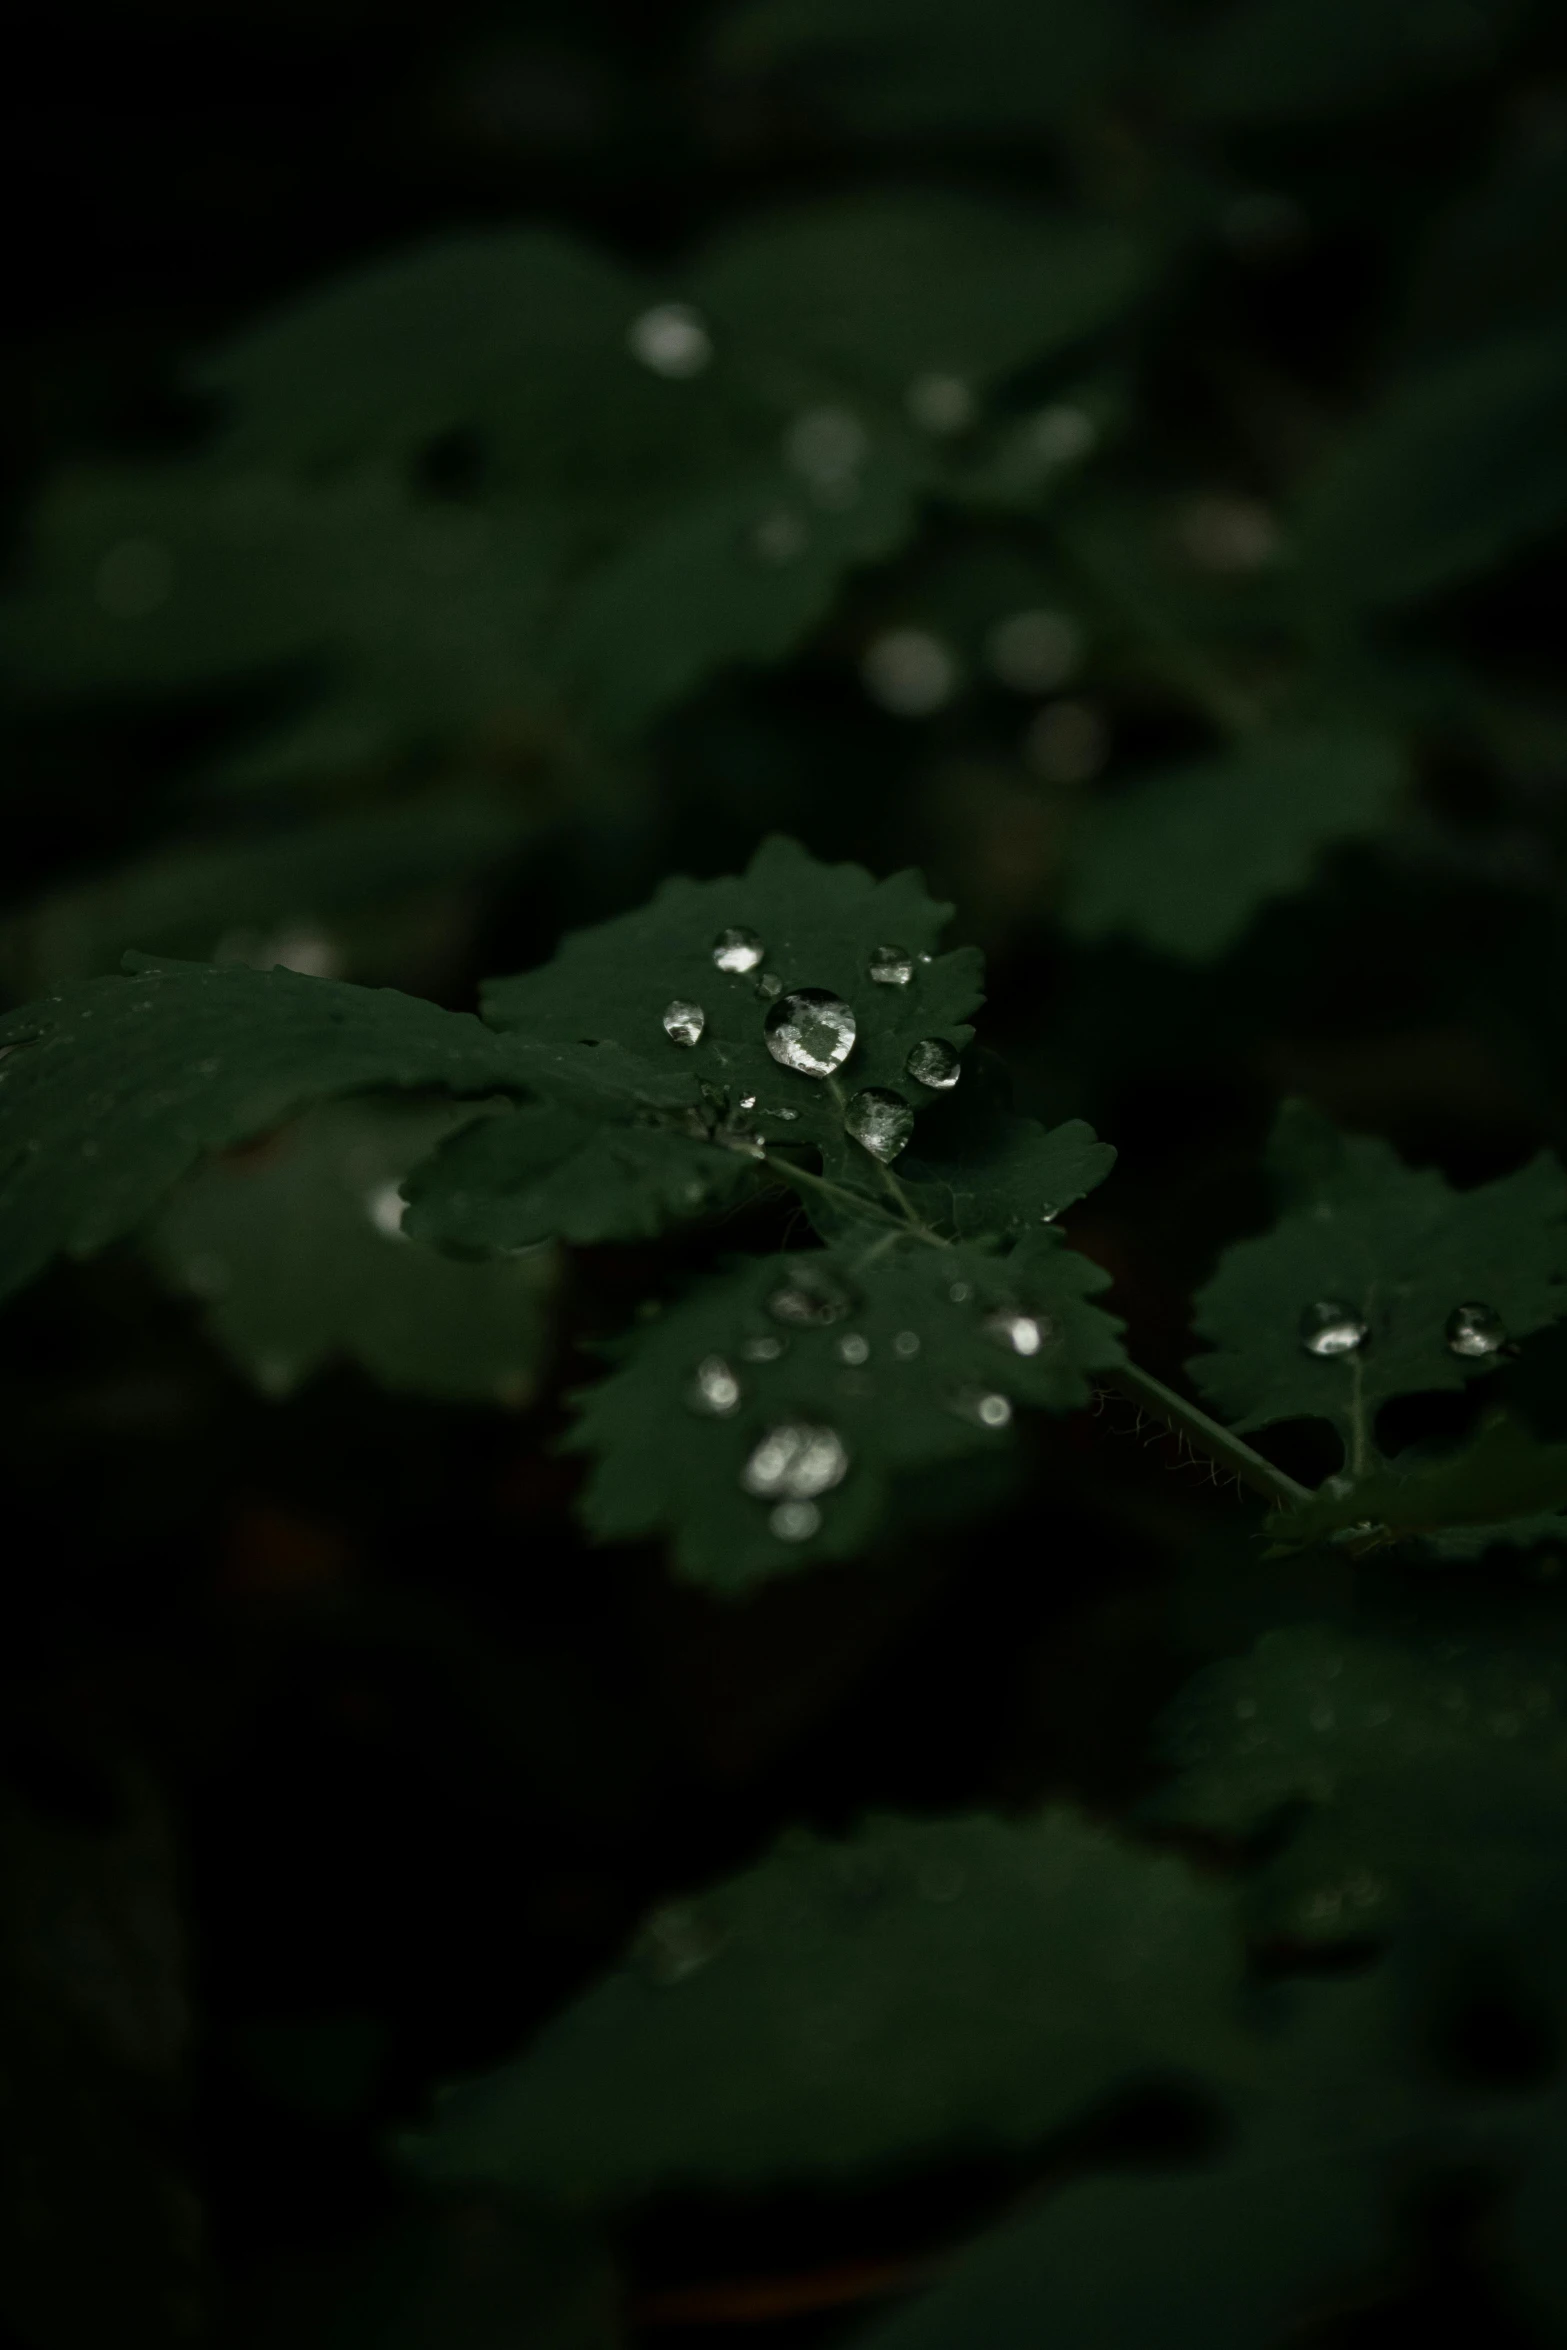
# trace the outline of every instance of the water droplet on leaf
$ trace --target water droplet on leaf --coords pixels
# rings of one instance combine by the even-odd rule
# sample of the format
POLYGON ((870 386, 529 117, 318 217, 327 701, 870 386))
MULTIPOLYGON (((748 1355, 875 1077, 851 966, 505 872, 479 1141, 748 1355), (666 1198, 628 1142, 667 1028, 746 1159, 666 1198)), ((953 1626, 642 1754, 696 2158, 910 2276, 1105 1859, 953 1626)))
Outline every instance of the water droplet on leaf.
POLYGON ((1000 1430, 1010 1425, 1013 1415, 1013 1408, 1009 1398, 997 1392, 984 1391, 963 1393, 955 1401, 953 1407, 961 1416, 968 1418, 987 1429, 1000 1430))
POLYGON ((905 407, 910 420, 920 429, 934 436, 947 436, 964 432, 974 423, 977 413, 977 402, 971 386, 962 378, 954 374, 932 371, 918 376, 911 381, 905 395, 905 407))
POLYGON ((809 1500, 837 1486, 848 1471, 849 1457, 835 1430, 803 1422, 784 1422, 768 1431, 755 1446, 742 1471, 741 1482, 746 1492, 767 1499, 809 1500))
POLYGON ((406 1238, 402 1228, 407 1205, 401 1194, 398 1180, 392 1180, 381 1184, 366 1195, 365 1206, 370 1221, 376 1230, 388 1238, 400 1240, 406 1238))
POLYGON ((881 1163, 888 1164, 900 1154, 912 1136, 915 1121, 913 1112, 900 1096, 885 1088, 866 1088, 852 1098, 845 1113, 845 1128, 849 1135, 881 1163))
POLYGON ((819 1078, 828 1076, 845 1062, 857 1037, 855 1017, 850 1007, 829 990, 805 987, 780 998, 765 1017, 764 1034, 768 1050, 780 1064, 799 1073, 819 1078))
POLYGON ((749 973, 761 963, 765 949, 756 932, 741 926, 724 929, 715 940, 712 951, 712 959, 719 970, 728 973, 749 973))
POLYGON ((667 1007, 662 1017, 662 1024, 665 1032, 675 1044, 685 1047, 696 1046, 704 1032, 706 1016, 701 1005, 675 998, 667 1007))
POLYGON ((805 1500, 785 1500, 777 1504, 769 1515, 769 1530, 780 1540, 795 1542, 808 1539, 820 1529, 821 1512, 815 1501, 805 1500))
POLYGON ((759 998, 769 1001, 775 1000, 782 993, 782 982, 776 974, 763 972, 757 979, 754 992, 759 998))
POLYGON ((905 987, 911 982, 915 967, 913 957, 906 948, 893 944, 885 944, 873 948, 868 965, 868 978, 878 985, 905 987))
POLYGON ((1000 1309, 986 1317, 983 1327, 987 1335, 1020 1356, 1031 1357, 1037 1354, 1051 1333, 1049 1324, 1029 1315, 1009 1309, 1000 1309))
POLYGON ((688 379, 705 370, 714 355, 711 337, 700 314, 690 304, 669 303, 652 306, 633 320, 626 337, 631 354, 652 372, 672 380, 688 379))
POLYGON ((891 629, 873 639, 862 658, 861 672, 866 691, 880 706, 895 716, 916 718, 932 714, 951 700, 960 679, 956 655, 943 640, 924 628, 891 629))
POLYGON ((741 1351, 743 1359, 753 1362, 768 1362, 778 1360, 785 1351, 786 1340, 774 1335, 764 1335, 748 1339, 742 1345, 741 1351))
POLYGON ((781 566, 799 560, 809 548, 811 535, 810 527, 803 517, 788 507, 777 507, 770 510, 755 523, 750 533, 749 546, 756 560, 774 566, 781 566))
POLYGON ((893 1353, 901 1360, 911 1360, 919 1353, 921 1344, 919 1334, 912 1330, 902 1330, 895 1335, 892 1342, 893 1353))
POLYGON ((1500 1353, 1507 1345, 1507 1332, 1499 1314, 1489 1305, 1478 1302, 1467 1302, 1455 1308, 1446 1325, 1445 1340, 1449 1351, 1466 1360, 1483 1360, 1500 1353))
POLYGON ((739 1409, 742 1393, 740 1382, 727 1361, 720 1354, 706 1356, 698 1365, 688 1400, 693 1410, 716 1417, 730 1417, 739 1409))
POLYGON ((1362 1346, 1368 1335, 1368 1326, 1352 1307, 1337 1301, 1319 1300, 1310 1305, 1302 1315, 1299 1331, 1300 1342, 1305 1351, 1320 1358, 1332 1358, 1353 1353, 1362 1346))
POLYGON ((803 1255, 797 1268, 768 1299, 768 1310, 777 1320, 800 1327, 823 1327, 847 1317, 854 1303, 845 1286, 832 1274, 803 1255))
POLYGON ((869 1342, 862 1334, 850 1332, 843 1335, 837 1343, 836 1350, 839 1359, 846 1364, 856 1366, 862 1365, 868 1360, 870 1352, 869 1342))
POLYGON ((931 1090, 949 1090, 957 1085, 961 1074, 961 1059, 958 1049, 944 1039, 932 1037, 921 1040, 911 1048, 906 1063, 907 1075, 931 1090))

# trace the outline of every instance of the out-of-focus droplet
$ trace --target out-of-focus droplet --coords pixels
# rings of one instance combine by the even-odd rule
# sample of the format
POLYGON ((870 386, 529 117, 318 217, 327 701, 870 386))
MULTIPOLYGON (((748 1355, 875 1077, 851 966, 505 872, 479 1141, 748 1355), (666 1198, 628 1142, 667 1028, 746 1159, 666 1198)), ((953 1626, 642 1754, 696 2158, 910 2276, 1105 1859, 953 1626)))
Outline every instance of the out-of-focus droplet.
POLYGON ((914 959, 907 949, 895 944, 885 944, 873 948, 868 964, 868 977, 875 984, 901 987, 910 984, 914 973, 914 959))
POLYGON ((1047 465, 1058 466, 1075 462, 1089 455, 1098 440, 1098 429, 1092 417, 1083 409, 1071 404, 1059 403, 1044 407, 1030 419, 1026 428, 1030 451, 1047 465))
POLYGON ((801 559, 810 547, 811 529, 804 517, 789 507, 779 506, 769 510, 756 521, 750 532, 749 543, 752 554, 759 561, 772 566, 782 567, 801 559))
POLYGON ((1047 705, 1032 718, 1023 738, 1023 757, 1040 779, 1057 786, 1075 786, 1091 781, 1103 771, 1110 753, 1110 732, 1102 713, 1090 703, 1064 699, 1047 705))
POLYGON ((905 1148, 914 1130, 914 1112, 896 1093, 884 1088, 866 1088, 851 1098, 845 1113, 845 1128, 852 1138, 881 1163, 890 1164, 905 1148))
POLYGON ((695 1909, 684 1905, 670 1905, 654 1913, 646 1922, 634 1946, 633 1957, 640 1970, 658 1984, 667 1987, 680 1983, 710 1963, 723 1948, 723 1935, 695 1909))
POLYGON ((850 1007, 828 989, 804 987, 778 999, 764 1018, 764 1039, 773 1058, 791 1071, 817 1078, 828 1077, 847 1060, 856 1039, 856 1019, 850 1007))
POLYGON ((712 950, 712 959, 718 969, 726 973, 743 974, 753 970, 762 962, 764 951, 763 943, 755 932, 741 925, 724 929, 715 940, 712 950))
POLYGON ((687 304, 674 302, 655 305, 642 313, 632 322, 626 337, 632 356, 654 373, 672 380, 690 379, 705 370, 714 355, 710 334, 699 312, 687 304))
POLYGON ((1013 1415, 1011 1400, 1003 1394, 991 1391, 965 1392, 955 1399, 952 1407, 960 1415, 987 1429, 1000 1431, 1010 1425, 1013 1415))
POLYGON ((975 422, 978 410, 975 394, 969 382, 955 374, 932 371, 918 376, 911 381, 905 393, 905 407, 910 420, 921 430, 937 437, 951 436, 964 432, 975 422))
POLYGON ((945 1039, 930 1036, 919 1041, 910 1050, 905 1065, 909 1076, 927 1088, 934 1090, 949 1090, 956 1086, 961 1076, 961 1057, 958 1049, 945 1039))
POLYGON ((402 1196, 398 1180, 390 1180, 377 1186, 366 1195, 365 1204, 367 1214, 373 1227, 386 1238, 404 1240, 403 1224, 407 1203, 402 1196))
POLYGON ((793 419, 784 436, 784 457, 790 468, 805 482, 814 501, 827 508, 851 505, 859 496, 861 471, 869 454, 869 436, 859 416, 845 407, 822 405, 805 410, 793 419))
POLYGON ((986 1317, 982 1326, 986 1334, 999 1344, 1024 1357, 1032 1357, 1038 1354, 1052 1333, 1049 1323, 1031 1315, 1010 1309, 999 1309, 986 1317))
POLYGON ((821 1510, 814 1501, 807 1499, 789 1499, 776 1504, 769 1516, 769 1530, 780 1540, 792 1542, 807 1540, 819 1531, 822 1520, 821 1510))
POLYGON ((738 1410, 743 1396, 740 1381, 725 1358, 712 1353, 697 1365, 688 1399, 692 1409, 709 1416, 730 1417, 738 1410))
POLYGON ((996 623, 986 639, 985 656, 987 666, 1000 683, 1019 693, 1049 693, 1060 687, 1080 666, 1084 650, 1084 634, 1078 622, 1068 613, 1042 608, 1016 611, 996 623))
POLYGON ((146 618, 169 601, 174 585, 174 561, 170 549, 158 539, 143 537, 121 540, 103 555, 94 573, 94 596, 100 608, 113 619, 146 618))
POLYGON ((741 1473, 743 1490, 762 1499, 810 1500, 837 1486, 849 1470, 849 1456, 838 1434, 829 1427, 791 1420, 772 1428, 757 1442, 741 1473))
POLYGON ((801 1327, 824 1327, 847 1317, 856 1302, 834 1271, 814 1261, 809 1254, 802 1254, 783 1282, 767 1299, 768 1312, 778 1321, 801 1327))
POLYGON ((861 1366, 868 1360, 870 1352, 869 1342, 862 1334, 855 1332, 845 1333, 837 1342, 835 1350, 840 1360, 851 1366, 861 1366))
POLYGON ((1483 1360, 1500 1354, 1508 1343, 1508 1333, 1500 1315, 1489 1305, 1479 1302, 1466 1302, 1455 1308, 1446 1325, 1445 1341, 1449 1351, 1464 1359, 1483 1360))
POLYGON ((1235 495, 1212 494, 1187 500, 1176 517, 1176 531, 1182 551, 1195 567, 1225 576, 1245 576, 1266 568, 1278 560, 1282 542, 1277 520, 1271 509, 1259 500, 1235 495))
POLYGON ((742 1359, 753 1362, 768 1362, 777 1360, 784 1354, 786 1342, 780 1337, 769 1334, 750 1338, 743 1342, 741 1349, 742 1359))
POLYGON ((973 1296, 973 1287, 970 1282, 959 1280, 950 1284, 948 1293, 952 1302, 959 1304, 969 1302, 973 1296))
POLYGON ((921 1341, 918 1333, 910 1328, 895 1333, 892 1342, 892 1350, 895 1356, 902 1360, 912 1360, 921 1350, 921 1341))
POLYGON ((1302 1314, 1299 1329, 1300 1342, 1305 1351, 1319 1358, 1334 1358, 1354 1353, 1363 1345, 1368 1335, 1368 1325, 1353 1307, 1338 1301, 1320 1299, 1308 1306, 1302 1314))
POLYGON ((861 676, 867 692, 884 710, 901 717, 922 717, 934 713, 952 699, 959 683, 959 665, 953 649, 930 631, 911 627, 887 631, 872 640, 861 659, 861 676))
POLYGON ((673 1043, 685 1047, 693 1047, 699 1042, 705 1027, 706 1016, 702 1007, 694 1002, 676 999, 670 1002, 662 1016, 662 1027, 673 1043))

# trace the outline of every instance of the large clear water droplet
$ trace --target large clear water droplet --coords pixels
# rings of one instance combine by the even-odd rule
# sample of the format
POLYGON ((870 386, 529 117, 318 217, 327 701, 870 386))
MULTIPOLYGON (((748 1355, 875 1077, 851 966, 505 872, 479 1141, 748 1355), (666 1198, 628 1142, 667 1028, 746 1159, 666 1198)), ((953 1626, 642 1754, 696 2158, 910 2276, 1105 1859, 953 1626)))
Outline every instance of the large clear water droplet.
POLYGON ((1300 1342, 1305 1351, 1319 1358, 1333 1358, 1353 1353, 1363 1345, 1368 1335, 1368 1325, 1353 1307, 1338 1301, 1320 1300, 1308 1305, 1301 1318, 1299 1332, 1300 1342))
POLYGON ((639 314, 627 331, 627 344, 633 356, 651 371, 670 380, 684 380, 703 372, 714 354, 710 334, 699 312, 685 303, 658 304, 639 314))
POLYGON ((1483 1360, 1501 1353, 1507 1344, 1508 1334, 1500 1316, 1492 1306, 1479 1302, 1466 1302, 1455 1308, 1446 1325, 1445 1338, 1448 1349, 1462 1359, 1483 1360))
POLYGON ((913 955, 907 949, 895 944, 884 944, 873 948, 868 965, 868 975, 871 981, 879 985, 906 986, 911 982, 915 968, 913 955))
POLYGON ((824 1327, 844 1318, 852 1311, 854 1301, 846 1287, 834 1274, 802 1254, 798 1265, 768 1300, 768 1311, 779 1321, 799 1327, 824 1327))
POLYGON ((703 1034, 706 1017, 704 1010, 699 1004, 675 998, 667 1007, 662 1017, 663 1029, 673 1042, 684 1047, 696 1046, 703 1034))
POLYGON ((944 1039, 933 1037, 915 1043, 907 1058, 906 1067, 909 1076, 926 1087, 935 1090, 949 1090, 958 1084, 961 1073, 961 1060, 958 1049, 944 1039))
POLYGON ((749 1493, 766 1499, 809 1500, 837 1486, 848 1471, 849 1457, 841 1440, 832 1428, 803 1422, 784 1422, 769 1430, 753 1449, 741 1474, 742 1487, 749 1493))
POLYGON ((741 1384, 728 1362, 721 1356, 714 1354, 706 1357, 698 1365, 688 1399, 692 1409, 715 1417, 730 1417, 738 1410, 742 1396, 741 1384))
POLYGON ((796 1542, 808 1539, 819 1530, 823 1515, 814 1500, 784 1500, 776 1505, 769 1516, 769 1530, 780 1540, 796 1542))
POLYGON ((780 998, 765 1017, 764 1034, 768 1049, 777 1062, 796 1072, 819 1078, 832 1074, 847 1059, 856 1039, 856 1020, 851 1008, 829 990, 805 987, 780 998))
POLYGON ((914 1113, 900 1096, 885 1088, 866 1088, 852 1098, 845 1113, 845 1126, 848 1134, 882 1164, 889 1164, 905 1148, 914 1130, 914 1113))
POLYGON ((765 950, 762 941, 755 932, 741 925, 724 929, 715 940, 712 951, 712 960, 719 970, 728 973, 748 973, 760 965, 765 950))
POLYGON ((982 1326, 987 1334, 999 1344, 1024 1357, 1036 1356, 1053 1332, 1049 1322, 1012 1309, 1000 1309, 987 1316, 982 1326))

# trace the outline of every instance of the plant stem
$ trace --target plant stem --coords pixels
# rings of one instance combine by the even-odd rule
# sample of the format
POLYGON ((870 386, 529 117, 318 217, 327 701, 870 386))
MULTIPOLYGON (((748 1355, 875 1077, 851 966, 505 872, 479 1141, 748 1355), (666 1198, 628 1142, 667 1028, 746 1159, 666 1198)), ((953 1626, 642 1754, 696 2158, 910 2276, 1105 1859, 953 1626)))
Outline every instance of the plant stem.
POLYGON ((1129 1362, 1101 1376, 1103 1384, 1125 1394, 1147 1408, 1254 1489, 1276 1504, 1294 1508, 1310 1499, 1310 1490, 1270 1463, 1235 1434, 1146 1371, 1129 1362))

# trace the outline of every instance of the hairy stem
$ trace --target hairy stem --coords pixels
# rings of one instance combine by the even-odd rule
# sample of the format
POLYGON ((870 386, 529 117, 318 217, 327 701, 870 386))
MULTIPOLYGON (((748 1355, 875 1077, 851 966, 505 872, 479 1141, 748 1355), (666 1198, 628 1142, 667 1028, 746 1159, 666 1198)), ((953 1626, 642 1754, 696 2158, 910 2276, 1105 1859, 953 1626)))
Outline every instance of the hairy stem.
POLYGON ((1278 1505, 1295 1507, 1311 1499, 1310 1490, 1270 1463, 1235 1434, 1151 1374, 1129 1362, 1100 1376, 1103 1385, 1126 1395, 1154 1413, 1211 1458, 1225 1466, 1250 1487, 1278 1505))

